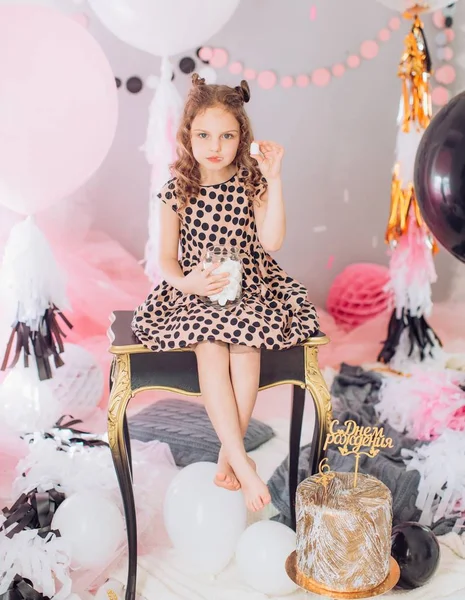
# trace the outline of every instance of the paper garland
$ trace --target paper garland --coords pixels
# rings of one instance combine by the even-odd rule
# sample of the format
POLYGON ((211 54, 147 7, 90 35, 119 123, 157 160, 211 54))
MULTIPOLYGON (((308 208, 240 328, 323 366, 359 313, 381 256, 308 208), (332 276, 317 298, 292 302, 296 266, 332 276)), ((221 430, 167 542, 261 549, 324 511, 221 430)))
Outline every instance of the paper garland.
MULTIPOLYGON (((378 55, 380 46, 390 40, 393 32, 397 31, 401 25, 401 20, 397 17, 392 17, 386 26, 377 32, 376 39, 365 40, 360 46, 359 51, 348 55, 346 59, 329 67, 324 66, 316 68, 310 73, 302 73, 294 75, 288 74, 279 76, 271 69, 266 69, 259 71, 237 60, 230 57, 228 52, 224 48, 205 46, 199 50, 198 56, 215 69, 228 68, 229 72, 235 75, 242 75, 247 81, 255 81, 264 90, 274 89, 277 85, 285 89, 295 87, 304 88, 311 84, 320 87, 325 87, 335 78, 341 77, 349 70, 359 67, 363 60, 372 60, 378 55)), ((214 83, 209 81, 206 83, 214 83)))

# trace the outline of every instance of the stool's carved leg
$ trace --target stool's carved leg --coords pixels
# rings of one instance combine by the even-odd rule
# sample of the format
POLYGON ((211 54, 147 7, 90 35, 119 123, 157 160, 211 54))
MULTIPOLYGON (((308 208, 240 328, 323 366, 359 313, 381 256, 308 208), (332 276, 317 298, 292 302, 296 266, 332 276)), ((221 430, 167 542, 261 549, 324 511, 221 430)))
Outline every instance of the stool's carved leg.
POLYGON ((312 396, 315 407, 315 426, 312 446, 311 459, 311 474, 317 473, 320 461, 324 458, 324 451, 323 449, 326 437, 332 417, 332 409, 330 392, 319 368, 318 363, 318 346, 305 346, 305 379, 306 387, 312 396))
POLYGON ((291 419, 289 449, 289 479, 288 483, 290 507, 291 519, 291 525, 294 530, 296 529, 296 514, 295 509, 296 493, 298 482, 298 471, 300 450, 301 434, 305 401, 305 388, 293 385, 293 398, 291 419))
POLYGON ((124 433, 127 433, 126 412, 127 406, 133 394, 131 387, 130 358, 128 354, 122 354, 115 357, 112 372, 112 382, 108 412, 108 433, 109 443, 116 472, 122 496, 127 530, 129 567, 125 599, 130 600, 135 600, 136 592, 137 562, 137 527, 135 505, 131 474, 129 437, 124 433))

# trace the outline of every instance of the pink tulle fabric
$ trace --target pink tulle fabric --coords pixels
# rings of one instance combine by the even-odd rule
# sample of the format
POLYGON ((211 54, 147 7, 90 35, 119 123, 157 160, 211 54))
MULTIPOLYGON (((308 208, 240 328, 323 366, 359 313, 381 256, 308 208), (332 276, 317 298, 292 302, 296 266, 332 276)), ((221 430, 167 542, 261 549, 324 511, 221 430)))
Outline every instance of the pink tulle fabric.
POLYGON ((390 306, 391 294, 385 289, 389 279, 389 270, 384 266, 368 263, 357 263, 348 266, 336 277, 330 289, 327 301, 327 311, 344 330, 349 331, 387 310, 390 306))

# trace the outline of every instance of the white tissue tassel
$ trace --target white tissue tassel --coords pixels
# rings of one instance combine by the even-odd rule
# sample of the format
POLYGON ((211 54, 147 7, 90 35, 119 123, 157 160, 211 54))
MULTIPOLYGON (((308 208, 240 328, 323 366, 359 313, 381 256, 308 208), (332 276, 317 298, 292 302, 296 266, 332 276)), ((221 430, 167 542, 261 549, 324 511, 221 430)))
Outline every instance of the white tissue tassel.
POLYGON ((443 518, 458 518, 465 512, 465 432, 461 431, 447 430, 433 442, 421 446, 413 450, 402 450, 402 455, 405 459, 407 471, 416 470, 420 473, 420 480, 416 505, 422 512, 420 523, 429 526, 443 518))
POLYGON ((42 319, 46 311, 51 305, 55 305, 60 309, 68 309, 69 305, 65 291, 65 275, 59 268, 47 239, 36 225, 32 217, 29 217, 13 226, 6 244, 0 274, 0 289, 8 316, 12 322, 21 322, 26 324, 34 331, 38 331, 42 319))
POLYGON ((69 573, 69 566, 70 562, 68 545, 62 540, 50 532, 45 538, 40 537, 37 530, 24 530, 14 535, 10 540, 4 533, 0 533, 0 596, 5 594, 15 575, 18 574, 24 578, 30 579, 35 589, 41 592, 46 596, 58 600, 64 600, 68 598, 71 592, 72 583, 69 573), (56 584, 57 580, 61 585, 61 589, 56 593, 56 584))

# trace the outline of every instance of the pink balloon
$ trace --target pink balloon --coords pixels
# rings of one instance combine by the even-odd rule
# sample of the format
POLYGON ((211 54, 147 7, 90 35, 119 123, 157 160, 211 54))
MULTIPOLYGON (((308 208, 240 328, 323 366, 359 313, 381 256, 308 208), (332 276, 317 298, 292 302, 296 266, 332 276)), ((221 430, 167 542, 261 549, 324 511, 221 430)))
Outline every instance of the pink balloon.
POLYGON ((277 77, 275 73, 268 70, 266 70, 259 73, 257 80, 259 86, 263 89, 270 89, 275 86, 277 81, 277 77))
POLYGON ((0 7, 0 131, 0 204, 22 214, 34 214, 71 194, 92 176, 104 160, 112 144, 117 125, 117 92, 113 72, 101 48, 85 28, 61 13, 44 6, 6 5, 0 7))
POLYGON ((360 49, 360 53, 363 58, 368 59, 372 59, 376 57, 378 53, 379 49, 378 43, 372 40, 367 40, 362 43, 360 49))
POLYGON ((455 68, 451 65, 444 65, 437 69, 435 75, 435 79, 440 83, 445 85, 449 85, 454 82, 456 77, 456 73, 455 68))
POLYGON ((312 81, 316 86, 320 87, 324 87, 328 85, 331 79, 331 74, 326 68, 320 68, 315 70, 312 74, 312 81))

